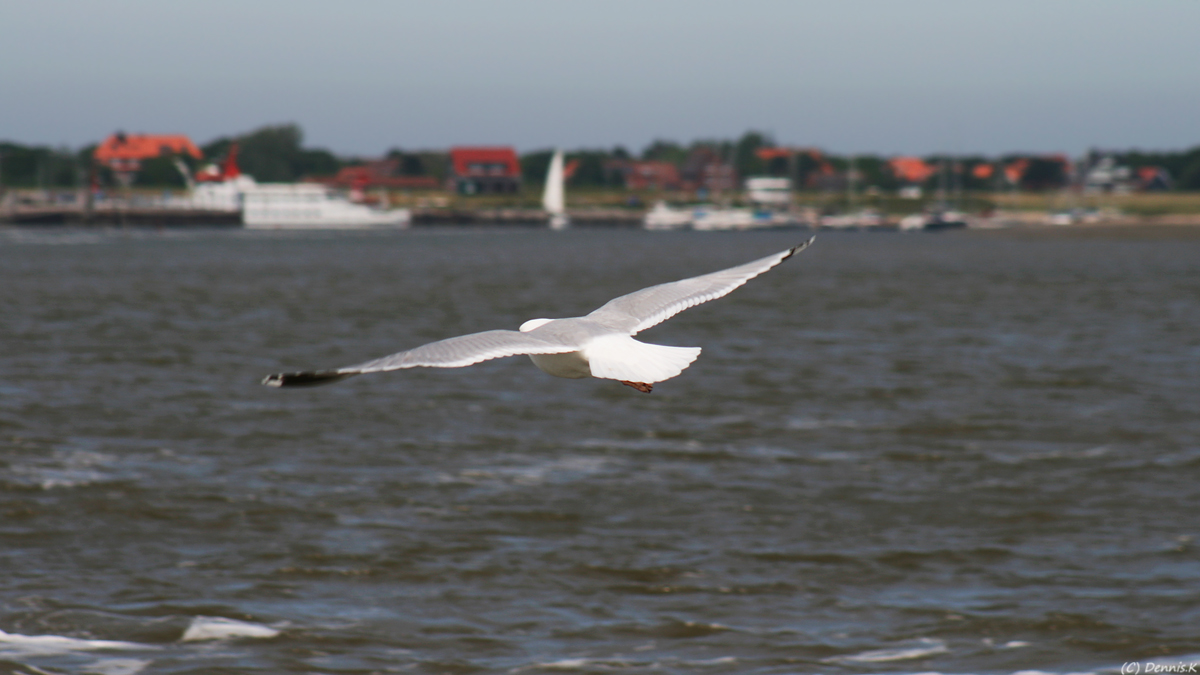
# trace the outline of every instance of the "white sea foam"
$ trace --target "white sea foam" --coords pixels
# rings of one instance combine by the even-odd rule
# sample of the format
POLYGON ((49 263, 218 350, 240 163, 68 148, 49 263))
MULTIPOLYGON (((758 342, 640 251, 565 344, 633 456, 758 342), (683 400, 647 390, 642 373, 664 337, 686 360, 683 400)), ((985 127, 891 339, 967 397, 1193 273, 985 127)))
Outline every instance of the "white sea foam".
POLYGON ((676 664, 688 667, 697 668, 727 666, 737 663, 738 659, 732 656, 727 656, 700 660, 683 660, 669 659, 665 661, 634 661, 611 659, 581 658, 569 658, 535 664, 516 669, 516 672, 527 670, 570 671, 589 669, 612 670, 627 670, 635 667, 641 671, 657 670, 668 664, 676 664))
POLYGON ((870 650, 850 655, 840 656, 823 659, 823 662, 840 664, 861 663, 881 663, 921 658, 945 653, 949 651, 944 641, 931 638, 921 638, 910 644, 887 649, 870 650))
POLYGON ((53 635, 44 635, 32 636, 9 633, 0 630, 0 656, 26 656, 66 654, 72 652, 104 650, 149 650, 158 648, 150 645, 118 641, 84 639, 53 635))
POLYGON ((18 484, 36 486, 46 490, 84 486, 111 480, 113 476, 108 470, 117 460, 111 455, 83 450, 57 450, 47 456, 34 458, 27 463, 15 463, 10 467, 8 478, 18 484))
POLYGON ((1005 464, 1015 465, 1048 461, 1071 460, 1087 460, 1106 456, 1112 453, 1112 447, 1107 445, 1102 445, 1079 449, 1053 447, 1043 449, 1023 451, 1019 450, 1011 451, 995 451, 987 453, 990 460, 1005 464))
POLYGON ((144 670, 153 661, 136 659, 101 659, 83 667, 80 672, 89 675, 136 675, 144 670))
POLYGON ((613 463, 609 459, 577 456, 563 458, 525 466, 495 466, 482 469, 464 469, 452 482, 468 482, 473 484, 488 481, 494 481, 518 485, 536 485, 548 482, 564 482, 592 475, 603 471, 613 463))
POLYGON ((589 660, 580 658, 581 659, 567 659, 551 662, 538 664, 536 667, 549 670, 577 670, 588 666, 589 660))
POLYGON ((786 427, 791 430, 809 431, 829 428, 838 429, 853 429, 861 426, 858 422, 852 419, 819 419, 807 417, 792 418, 787 421, 786 427))
POLYGON ((567 671, 579 670, 587 668, 625 669, 635 664, 629 662, 617 660, 605 659, 572 658, 537 664, 529 667, 540 670, 567 671))
POLYGON ((737 657, 727 656, 710 659, 681 662, 688 666, 705 667, 727 665, 733 664, 737 662, 737 657))
POLYGON ((187 642, 192 641, 217 640, 236 638, 272 638, 279 635, 280 631, 261 624, 246 622, 220 617, 196 616, 182 636, 181 641, 187 642))
POLYGON ((586 449, 597 449, 623 451, 629 451, 638 453, 647 452, 694 453, 709 451, 714 449, 694 439, 683 440, 663 439, 651 437, 637 440, 605 439, 591 438, 580 440, 576 445, 586 449))
POLYGON ((816 462, 824 462, 828 463, 837 462, 855 461, 859 458, 853 453, 842 451, 830 451, 815 453, 809 456, 810 460, 816 462))

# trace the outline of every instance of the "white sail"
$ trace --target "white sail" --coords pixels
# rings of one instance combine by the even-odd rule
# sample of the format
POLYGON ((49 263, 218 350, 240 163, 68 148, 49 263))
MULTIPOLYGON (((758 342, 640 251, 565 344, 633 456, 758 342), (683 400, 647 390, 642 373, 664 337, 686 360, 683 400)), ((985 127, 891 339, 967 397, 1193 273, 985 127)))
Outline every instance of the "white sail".
POLYGON ((568 222, 565 212, 565 200, 563 154, 561 150, 556 150, 552 158, 546 179, 542 202, 544 210, 550 215, 550 226, 554 229, 560 229, 565 228, 568 222))

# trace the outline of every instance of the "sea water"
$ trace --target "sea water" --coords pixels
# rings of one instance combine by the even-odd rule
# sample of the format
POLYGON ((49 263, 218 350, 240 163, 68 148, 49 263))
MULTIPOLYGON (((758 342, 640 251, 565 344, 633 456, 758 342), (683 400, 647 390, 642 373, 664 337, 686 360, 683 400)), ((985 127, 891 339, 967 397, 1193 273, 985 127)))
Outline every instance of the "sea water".
POLYGON ((464 368, 378 374, 307 390, 278 390, 258 385, 269 372, 349 365, 445 337, 589 311, 625 292, 746 262, 800 242, 804 232, 704 233, 484 230, 329 233, 43 229, 0 233, 0 672, 156 673, 617 672, 707 673, 1095 673, 1200 660, 1200 241, 1190 230, 1056 232, 820 233, 813 247, 723 299, 689 310, 640 336, 654 343, 704 348, 692 367, 645 395, 610 380, 556 380, 519 357, 464 368))

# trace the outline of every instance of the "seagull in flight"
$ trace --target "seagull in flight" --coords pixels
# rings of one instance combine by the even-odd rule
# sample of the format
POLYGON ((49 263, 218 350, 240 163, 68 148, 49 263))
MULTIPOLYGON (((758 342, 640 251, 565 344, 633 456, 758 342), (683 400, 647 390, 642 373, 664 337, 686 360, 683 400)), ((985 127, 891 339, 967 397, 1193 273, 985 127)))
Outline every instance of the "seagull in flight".
POLYGON ((614 380, 648 394, 654 384, 677 376, 699 356, 701 348, 654 345, 636 340, 633 336, 691 307, 722 297, 811 245, 815 237, 799 245, 748 263, 705 275, 653 286, 614 299, 584 317, 555 319, 537 318, 523 323, 518 330, 491 330, 442 340, 366 362, 337 369, 274 374, 267 376, 261 384, 277 387, 309 386, 333 382, 357 375, 418 367, 457 368, 507 356, 528 355, 538 368, 553 376, 576 379, 589 377, 614 380))

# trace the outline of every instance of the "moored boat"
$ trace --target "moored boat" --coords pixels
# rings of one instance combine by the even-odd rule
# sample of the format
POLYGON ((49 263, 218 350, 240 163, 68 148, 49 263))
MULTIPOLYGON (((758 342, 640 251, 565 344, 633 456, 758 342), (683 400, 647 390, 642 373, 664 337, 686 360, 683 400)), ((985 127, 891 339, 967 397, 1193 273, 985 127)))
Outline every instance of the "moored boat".
POLYGON ((409 209, 382 208, 355 202, 319 183, 259 183, 252 177, 241 172, 236 164, 236 144, 231 149, 222 167, 212 165, 197 173, 194 179, 180 163, 179 167, 190 187, 187 197, 171 200, 171 208, 207 209, 228 212, 240 212, 242 224, 248 229, 345 229, 407 227, 412 219, 409 209))
POLYGON ((412 218, 408 209, 385 209, 352 202, 322 185, 313 183, 269 183, 249 186, 241 190, 243 223, 247 229, 346 229, 388 227, 406 227, 412 218))

